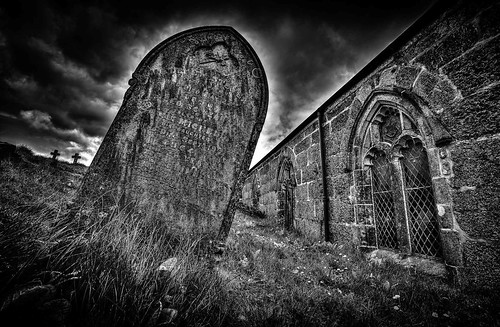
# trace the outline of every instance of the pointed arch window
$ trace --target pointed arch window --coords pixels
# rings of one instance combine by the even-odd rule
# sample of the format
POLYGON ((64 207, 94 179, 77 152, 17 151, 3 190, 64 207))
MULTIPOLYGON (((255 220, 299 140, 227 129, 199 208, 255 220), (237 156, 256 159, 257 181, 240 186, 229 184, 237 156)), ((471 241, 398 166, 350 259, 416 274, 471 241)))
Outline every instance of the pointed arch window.
POLYGON ((354 170, 355 177, 356 197, 355 210, 357 223, 363 226, 361 237, 361 245, 372 247, 386 248, 409 253, 435 257, 441 256, 441 249, 439 228, 426 147, 417 124, 411 117, 398 108, 385 105, 379 107, 368 123, 364 132, 360 139, 359 160, 358 169, 354 170))

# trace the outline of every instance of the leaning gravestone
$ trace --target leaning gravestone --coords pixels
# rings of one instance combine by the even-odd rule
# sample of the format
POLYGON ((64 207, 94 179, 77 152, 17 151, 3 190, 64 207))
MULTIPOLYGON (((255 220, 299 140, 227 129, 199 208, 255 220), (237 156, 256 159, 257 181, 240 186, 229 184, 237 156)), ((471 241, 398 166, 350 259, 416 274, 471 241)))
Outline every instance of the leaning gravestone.
POLYGON ((85 177, 77 197, 90 203, 94 202, 105 211, 116 204, 122 207, 129 205, 134 206, 145 213, 163 216, 172 226, 180 227, 184 231, 198 231, 218 234, 222 240, 226 237, 232 222, 236 204, 266 115, 268 100, 267 82, 262 65, 254 51, 245 39, 231 27, 202 27, 189 30, 173 36, 156 46, 143 60, 133 74, 122 105, 99 149, 85 177))

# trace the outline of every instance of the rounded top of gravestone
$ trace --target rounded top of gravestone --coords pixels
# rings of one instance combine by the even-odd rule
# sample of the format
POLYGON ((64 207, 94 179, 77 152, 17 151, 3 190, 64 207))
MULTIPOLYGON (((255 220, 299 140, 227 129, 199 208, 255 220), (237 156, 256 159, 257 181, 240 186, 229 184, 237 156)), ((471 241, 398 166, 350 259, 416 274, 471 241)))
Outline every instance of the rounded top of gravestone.
POLYGON ((252 56, 252 60, 257 66, 251 73, 256 77, 262 77, 263 89, 265 93, 263 96, 265 103, 261 105, 267 108, 263 111, 264 119, 267 112, 268 99, 269 97, 268 83, 264 68, 255 51, 245 38, 231 26, 222 26, 206 26, 196 27, 176 34, 168 38, 157 45, 147 54, 139 64, 129 81, 129 85, 134 85, 137 81, 137 76, 145 70, 149 70, 149 66, 166 47, 180 39, 186 39, 192 37, 190 40, 202 44, 204 40, 197 40, 197 35, 202 35, 208 33, 215 33, 219 32, 231 34, 240 42, 243 44, 252 56))

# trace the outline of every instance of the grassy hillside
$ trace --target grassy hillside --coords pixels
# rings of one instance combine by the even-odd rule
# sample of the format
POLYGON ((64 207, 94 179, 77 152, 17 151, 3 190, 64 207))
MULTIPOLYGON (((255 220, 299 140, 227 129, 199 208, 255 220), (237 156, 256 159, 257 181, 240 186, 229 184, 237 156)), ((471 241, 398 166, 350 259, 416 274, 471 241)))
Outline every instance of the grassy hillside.
POLYGON ((160 220, 130 212, 117 211, 97 222, 79 221, 78 215, 70 215, 68 205, 87 167, 63 163, 53 166, 50 159, 35 156, 24 146, 11 151, 2 151, 0 164, 0 326, 310 326, 500 326, 500 298, 498 290, 478 289, 474 285, 458 286, 443 278, 424 274, 413 267, 406 268, 390 261, 369 260, 359 253, 336 244, 307 242, 298 235, 284 234, 275 228, 272 219, 238 213, 225 249, 209 260, 207 251, 211 246, 202 238, 195 235, 176 235, 160 220))

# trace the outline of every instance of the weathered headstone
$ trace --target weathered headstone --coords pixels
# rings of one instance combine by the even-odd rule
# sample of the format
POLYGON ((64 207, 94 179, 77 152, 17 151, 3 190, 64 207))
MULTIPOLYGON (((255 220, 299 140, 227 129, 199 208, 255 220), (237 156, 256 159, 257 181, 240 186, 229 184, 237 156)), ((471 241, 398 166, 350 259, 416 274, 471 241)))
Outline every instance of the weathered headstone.
POLYGON ((73 158, 74 159, 73 164, 77 164, 79 159, 82 157, 78 154, 80 153, 76 153, 70 158, 73 158))
POLYGON ((131 204, 148 214, 161 215, 173 225, 185 230, 207 232, 224 239, 229 231, 245 177, 266 115, 268 100, 267 82, 263 68, 255 52, 243 37, 231 27, 202 27, 189 30, 175 35, 156 46, 143 60, 133 74, 122 105, 92 163, 79 191, 78 198, 89 201, 99 200, 99 207, 112 206, 117 200, 120 206, 131 204))
POLYGON ((60 154, 56 148, 54 151, 49 154, 52 155, 52 159, 55 161, 56 161, 58 156, 60 156, 60 154))

